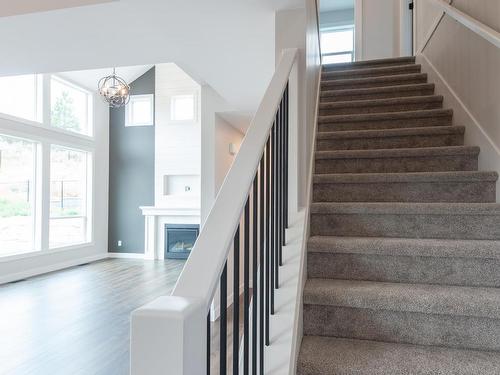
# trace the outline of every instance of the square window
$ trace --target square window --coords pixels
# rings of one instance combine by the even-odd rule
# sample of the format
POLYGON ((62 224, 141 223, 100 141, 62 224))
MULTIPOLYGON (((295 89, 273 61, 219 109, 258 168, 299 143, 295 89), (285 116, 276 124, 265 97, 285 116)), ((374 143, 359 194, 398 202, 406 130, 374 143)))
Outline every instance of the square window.
POLYGON ((22 75, 16 76, 0 77, 0 112, 9 115, 27 120, 41 122, 42 118, 41 92, 42 90, 42 76, 33 74, 29 75, 22 75))
POLYGON ((50 158, 50 211, 49 244, 50 248, 55 248, 89 242, 88 228, 89 222, 87 214, 90 194, 88 191, 89 181, 89 152, 71 149, 59 146, 52 146, 50 158))
POLYGON ((171 97, 171 121, 191 121, 195 120, 195 95, 177 95, 171 97))
POLYGON ((150 94, 151 95, 131 95, 130 100, 126 107, 125 122, 125 126, 150 126, 154 125, 154 95, 150 94))
POLYGON ((92 111, 92 97, 89 92, 58 78, 53 76, 51 79, 51 126, 77 133, 87 135, 92 135, 91 117, 92 111))
POLYGON ((0 256, 12 255, 34 251, 35 221, 35 166, 36 143, 25 140, 0 135, 0 256))

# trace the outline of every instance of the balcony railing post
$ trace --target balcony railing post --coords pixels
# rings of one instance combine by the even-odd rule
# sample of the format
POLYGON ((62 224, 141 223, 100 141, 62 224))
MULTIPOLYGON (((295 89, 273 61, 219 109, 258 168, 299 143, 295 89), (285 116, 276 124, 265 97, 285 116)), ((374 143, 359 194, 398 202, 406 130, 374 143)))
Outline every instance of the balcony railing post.
POLYGON ((165 374, 167 370, 169 375, 203 374, 207 372, 207 360, 193 360, 193 358, 202 359, 207 353, 207 310, 202 299, 180 297, 174 296, 157 297, 157 299, 132 312, 131 319, 131 375, 156 375, 165 374))

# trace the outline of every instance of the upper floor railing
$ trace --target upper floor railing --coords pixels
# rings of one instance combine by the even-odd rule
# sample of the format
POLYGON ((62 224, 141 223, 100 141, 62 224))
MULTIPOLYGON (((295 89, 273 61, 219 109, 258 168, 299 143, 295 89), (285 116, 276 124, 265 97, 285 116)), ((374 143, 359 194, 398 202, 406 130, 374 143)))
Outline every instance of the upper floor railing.
POLYGON ((444 15, 448 15, 449 16, 481 37, 497 47, 500 48, 500 32, 499 32, 476 19, 461 11, 452 5, 450 1, 438 0, 431 0, 432 3, 440 7, 443 13, 441 17, 430 31, 420 49, 419 53, 424 49, 432 38, 444 15))
POLYGON ((239 150, 171 296, 161 297, 132 313, 131 334, 131 375, 190 374, 210 374, 211 367, 217 366, 220 374, 226 374, 228 365, 227 337, 232 336, 232 360, 228 362, 236 374, 241 363, 243 373, 264 373, 264 346, 269 344, 270 315, 274 314, 274 292, 279 286, 279 276, 290 204, 296 207, 296 198, 288 193, 289 181, 296 182, 297 166, 289 162, 290 146, 291 132, 296 132, 296 104, 289 96, 297 97, 297 49, 288 49, 284 52, 239 150), (210 319, 210 309, 217 289, 220 301, 218 364, 211 362, 211 332, 214 325, 210 319), (228 335, 227 297, 233 295, 232 333, 228 335), (243 342, 240 362, 239 325, 239 308, 243 307, 243 342), (243 272, 243 306, 240 306, 240 265, 243 272), (228 285, 234 291, 228 292, 228 285))

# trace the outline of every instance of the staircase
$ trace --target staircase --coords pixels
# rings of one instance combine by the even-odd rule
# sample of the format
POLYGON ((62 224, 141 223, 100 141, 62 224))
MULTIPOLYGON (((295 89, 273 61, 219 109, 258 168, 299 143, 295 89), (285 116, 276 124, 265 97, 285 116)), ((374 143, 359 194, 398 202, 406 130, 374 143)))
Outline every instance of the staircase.
POLYGON ((479 147, 464 146, 464 127, 452 124, 453 111, 443 108, 443 96, 434 95, 434 88, 413 58, 398 58, 323 66, 311 215, 311 235, 308 245, 308 278, 304 291, 304 336, 298 362, 298 375, 335 375, 450 374, 459 375, 500 374, 500 233, 500 206, 495 203, 497 173, 478 171, 479 147))

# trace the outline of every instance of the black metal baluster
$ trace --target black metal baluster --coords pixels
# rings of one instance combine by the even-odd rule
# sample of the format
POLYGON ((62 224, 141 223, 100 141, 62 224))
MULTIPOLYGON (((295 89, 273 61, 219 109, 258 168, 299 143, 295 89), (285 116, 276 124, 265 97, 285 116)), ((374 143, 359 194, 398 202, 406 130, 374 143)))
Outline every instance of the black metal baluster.
POLYGON ((233 374, 238 374, 239 368, 239 318, 240 306, 239 302, 240 298, 239 292, 240 284, 240 237, 240 228, 239 224, 234 235, 233 252, 233 268, 234 266, 233 273, 233 349, 233 374))
POLYGON ((227 262, 224 266, 220 279, 220 359, 220 372, 219 370, 220 375, 227 375, 227 262))
POLYGON ((253 240, 252 269, 252 375, 257 375, 257 330, 258 324, 257 320, 258 306, 258 282, 257 278, 258 256, 258 178, 256 173, 253 183, 253 191, 252 215, 253 219, 252 222, 253 240))
POLYGON ((275 279, 275 289, 279 289, 279 269, 280 261, 279 257, 280 249, 280 239, 281 231, 279 225, 280 221, 279 204, 280 189, 279 172, 279 137, 280 115, 280 108, 276 115, 276 121, 274 141, 274 171, 273 175, 275 182, 274 193, 275 199, 274 201, 275 205, 274 209, 275 215, 274 214, 275 235, 274 240, 275 264, 274 262, 275 269, 274 273, 275 279))
POLYGON ((211 327, 210 314, 210 310, 207 315, 207 350, 206 367, 206 371, 207 375, 210 375, 211 371, 211 327))
POLYGON ((249 201, 248 198, 245 206, 244 219, 244 350, 243 355, 244 365, 243 363, 244 371, 244 375, 249 375, 249 307, 250 303, 249 284, 249 250, 250 242, 249 244, 250 236, 250 211, 249 213, 250 208, 249 201))
MULTIPOLYGON (((286 117, 285 102, 285 93, 284 91, 281 104, 282 110, 281 138, 281 171, 280 175, 281 181, 281 250, 286 243, 285 232, 285 121, 286 117)), ((282 259, 282 253, 281 256, 281 265, 283 264, 282 259)))
POLYGON ((264 252, 265 239, 264 232, 264 154, 260 160, 259 177, 259 237, 260 243, 259 254, 259 294, 260 298, 259 303, 259 318, 260 316, 259 325, 259 360, 260 374, 264 375, 264 327, 265 323, 264 312, 264 296, 265 292, 264 287, 264 269, 265 265, 264 252))
POLYGON ((265 243, 265 260, 266 273, 265 280, 265 308, 266 312, 265 327, 265 343, 268 347, 270 343, 270 324, 269 326, 270 318, 270 290, 271 286, 270 279, 270 245, 271 241, 270 234, 270 185, 270 138, 267 139, 265 153, 265 185, 265 230, 266 234, 265 243))
POLYGON ((289 88, 288 83, 285 90, 285 227, 288 228, 288 196, 289 198, 288 191, 288 183, 289 171, 288 173, 289 163, 288 159, 289 153, 289 88))
POLYGON ((274 315, 274 302, 275 274, 275 208, 275 201, 274 197, 275 193, 275 136, 275 125, 272 126, 271 133, 271 160, 270 183, 270 294, 271 292, 270 301, 270 305, 271 315, 274 315))
POLYGON ((283 95, 280 104, 280 117, 278 149, 279 154, 278 163, 279 194, 279 234, 279 266, 283 265, 282 257, 283 245, 284 241, 283 222, 283 128, 284 116, 283 95))

